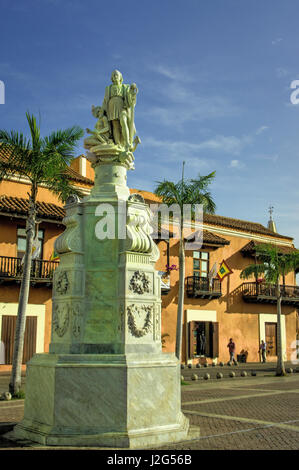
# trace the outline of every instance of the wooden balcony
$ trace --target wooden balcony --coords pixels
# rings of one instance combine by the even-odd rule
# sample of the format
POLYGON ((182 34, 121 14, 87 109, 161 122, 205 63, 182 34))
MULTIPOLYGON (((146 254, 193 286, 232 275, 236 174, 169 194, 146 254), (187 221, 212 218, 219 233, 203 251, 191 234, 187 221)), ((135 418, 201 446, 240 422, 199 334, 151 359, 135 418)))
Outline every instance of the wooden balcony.
MULTIPOLYGON (((266 283, 246 282, 241 285, 241 290, 243 298, 245 302, 260 303, 267 303, 276 304, 277 300, 276 295, 276 285, 269 285, 266 283)), ((299 308, 299 286, 287 286, 281 285, 282 304, 295 306, 299 308)))
MULTIPOLYGON (((15 282, 20 283, 22 277, 23 271, 23 267, 21 258, 5 256, 0 256, 0 284, 5 283, 13 283, 15 282)), ((59 265, 59 261, 55 261, 41 260, 37 259, 32 261, 31 274, 31 285, 37 284, 51 286, 52 283, 53 273, 58 265, 59 265)))
POLYGON ((209 299, 218 298, 222 296, 221 283, 219 279, 213 279, 211 286, 208 277, 190 276, 186 278, 187 297, 196 298, 209 299))

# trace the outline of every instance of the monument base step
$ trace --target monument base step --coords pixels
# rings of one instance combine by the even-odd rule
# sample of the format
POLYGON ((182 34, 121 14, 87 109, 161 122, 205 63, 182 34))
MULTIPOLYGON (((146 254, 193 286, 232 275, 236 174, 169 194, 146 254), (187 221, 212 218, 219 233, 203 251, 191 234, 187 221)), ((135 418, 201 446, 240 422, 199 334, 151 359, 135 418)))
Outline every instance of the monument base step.
POLYGON ((135 449, 162 445, 168 443, 178 442, 187 438, 189 421, 181 412, 181 403, 180 366, 174 354, 162 354, 92 355, 71 355, 37 354, 28 363, 26 383, 26 395, 24 413, 24 418, 10 434, 10 438, 30 440, 46 446, 80 446, 111 447, 135 449))
POLYGON ((125 433, 115 432, 94 434, 82 433, 82 429, 80 434, 68 433, 67 430, 51 428, 45 429, 47 427, 38 423, 28 423, 24 420, 14 428, 14 430, 4 435, 4 438, 15 441, 22 441, 24 440, 34 442, 44 446, 89 447, 117 448, 122 449, 145 449, 151 447, 157 447, 163 445, 176 443, 188 439, 194 439, 194 436, 200 437, 199 429, 191 428, 188 434, 189 420, 182 414, 180 425, 172 426, 166 426, 127 432, 125 433))

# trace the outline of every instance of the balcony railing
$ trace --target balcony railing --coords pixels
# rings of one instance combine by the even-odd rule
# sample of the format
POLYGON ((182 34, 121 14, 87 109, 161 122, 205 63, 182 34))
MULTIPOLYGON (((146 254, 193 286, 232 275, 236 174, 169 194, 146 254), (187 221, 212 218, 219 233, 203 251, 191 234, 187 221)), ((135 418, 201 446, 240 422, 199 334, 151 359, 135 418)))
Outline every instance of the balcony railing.
MULTIPOLYGON (((0 282, 3 283, 3 282, 20 281, 22 277, 23 271, 23 267, 21 258, 5 256, 0 256, 0 282)), ((52 283, 53 273, 60 262, 55 261, 41 260, 37 259, 32 261, 31 272, 31 282, 52 283)))
MULTIPOLYGON (((241 285, 241 291, 245 302, 273 303, 273 304, 277 302, 276 293, 276 285, 270 285, 266 283, 246 282, 241 285)), ((299 286, 295 286, 281 285, 280 288, 281 289, 282 303, 288 305, 299 306, 299 286)))
POLYGON ((208 298, 206 299, 218 298, 222 296, 221 283, 219 279, 213 279, 211 286, 208 277, 190 276, 186 278, 187 296, 195 298, 208 298))

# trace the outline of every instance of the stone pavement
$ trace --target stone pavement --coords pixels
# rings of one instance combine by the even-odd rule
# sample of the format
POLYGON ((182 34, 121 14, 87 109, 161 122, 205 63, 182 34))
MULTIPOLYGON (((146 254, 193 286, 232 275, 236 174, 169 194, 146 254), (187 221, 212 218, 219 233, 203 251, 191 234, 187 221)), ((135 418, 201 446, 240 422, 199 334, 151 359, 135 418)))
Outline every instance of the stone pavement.
MULTIPOLYGON (((293 366, 296 371, 286 377, 275 377, 274 372, 275 365, 256 365, 243 364, 237 367, 225 367, 220 369, 224 376, 221 380, 214 379, 205 381, 202 376, 207 372, 206 368, 198 369, 183 369, 182 374, 188 384, 182 386, 182 410, 190 420, 191 426, 200 426, 201 437, 193 440, 191 432, 188 441, 154 448, 161 451, 181 450, 185 451, 192 450, 299 450, 299 369, 293 366), (194 372, 200 376, 199 380, 191 381, 191 376, 194 372), (248 370, 248 377, 240 377, 241 370, 248 370), (229 373, 233 369, 238 377, 229 378, 229 373), (257 376, 250 376, 251 369, 255 369, 257 376)), ((48 447, 27 443, 15 443, 5 439, 1 436, 13 427, 13 424, 22 420, 24 400, 14 400, 9 402, 0 401, 0 447, 8 449, 50 449, 48 447)), ((0 391, 7 390, 4 383, 9 381, 8 375, 0 374, 0 391)), ((210 367, 208 371, 214 378, 221 367, 210 367)))

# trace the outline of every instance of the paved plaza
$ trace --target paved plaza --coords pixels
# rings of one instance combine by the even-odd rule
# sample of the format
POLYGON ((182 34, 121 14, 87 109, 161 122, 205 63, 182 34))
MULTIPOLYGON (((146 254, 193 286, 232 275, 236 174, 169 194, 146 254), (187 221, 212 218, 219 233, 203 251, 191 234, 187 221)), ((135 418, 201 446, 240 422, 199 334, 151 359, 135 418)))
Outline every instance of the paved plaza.
MULTIPOLYGON (((294 372, 289 374, 285 377, 275 377, 274 373, 275 365, 246 364, 235 367, 215 367, 196 369, 183 369, 182 374, 187 384, 182 386, 182 410, 190 420, 191 430, 187 441, 170 445, 165 445, 156 449, 161 451, 180 450, 299 450, 299 368, 294 367, 294 372), (195 426, 200 426, 201 437, 192 439, 192 431, 195 426), (207 371, 211 374, 211 379, 207 381, 203 378, 207 371), (223 374, 223 379, 217 380, 216 375, 220 370, 223 374), (200 378, 195 381, 190 378, 195 372, 200 378), (228 373, 233 370, 237 376, 231 379, 228 373), (243 370, 247 371, 247 377, 240 377, 243 370), (256 372, 256 376, 251 375, 252 370, 256 372)), ((13 425, 22 419, 24 400, 14 400, 9 402, 0 401, 0 447, 8 449, 22 448, 27 450, 36 448, 43 449, 47 447, 24 442, 15 443, 7 440, 2 437, 4 433, 12 429, 13 425)), ((8 374, 0 374, 0 391, 7 390, 9 378, 8 374)), ((23 389, 27 388, 24 379, 23 389)))

